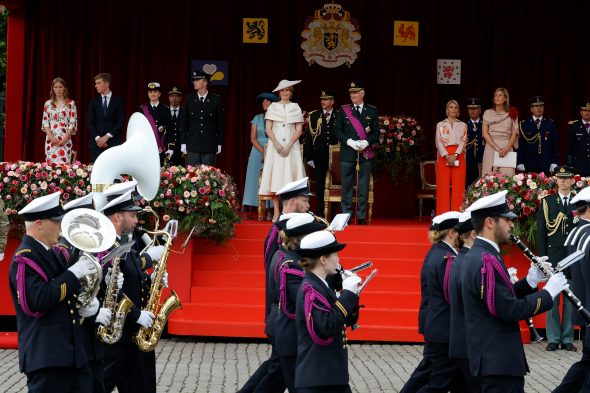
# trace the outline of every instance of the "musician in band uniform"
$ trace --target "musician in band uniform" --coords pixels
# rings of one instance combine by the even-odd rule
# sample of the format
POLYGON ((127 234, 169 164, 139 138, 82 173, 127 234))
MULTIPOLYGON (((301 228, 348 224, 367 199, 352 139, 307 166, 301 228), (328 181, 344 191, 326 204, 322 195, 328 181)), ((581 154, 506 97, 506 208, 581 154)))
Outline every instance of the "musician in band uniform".
POLYGON ((326 174, 329 166, 329 146, 338 143, 334 130, 338 111, 334 109, 334 95, 329 92, 323 91, 320 97, 322 109, 310 112, 308 118, 308 127, 305 135, 304 154, 304 158, 308 166, 312 168, 315 176, 316 194, 318 196, 316 214, 322 217, 324 216, 324 194, 326 174))
POLYGON ((470 212, 473 225, 478 235, 471 250, 463 258, 464 273, 461 277, 461 290, 465 315, 465 329, 470 372, 478 378, 482 393, 497 392, 524 392, 524 375, 529 371, 520 334, 519 321, 527 319, 552 307, 554 297, 569 286, 563 273, 557 273, 549 279, 543 290, 537 291, 537 285, 543 278, 543 272, 534 265, 529 269, 527 277, 512 285, 500 251, 500 246, 509 242, 511 232, 514 226, 511 220, 517 217, 509 210, 506 200, 506 190, 478 199, 466 211, 470 212))
POLYGON ((27 375, 27 387, 29 392, 92 391, 92 379, 87 365, 88 361, 84 347, 84 334, 80 325, 80 316, 91 317, 97 314, 99 307, 98 302, 95 298, 89 306, 77 309, 75 296, 81 287, 80 278, 92 274, 96 274, 96 268, 88 258, 83 257, 71 266, 67 268, 67 254, 53 248, 59 241, 60 229, 60 222, 64 212, 59 200, 60 193, 57 192, 35 199, 19 212, 25 222, 26 233, 15 253, 9 271, 10 290, 16 314, 19 346, 19 370, 27 375))

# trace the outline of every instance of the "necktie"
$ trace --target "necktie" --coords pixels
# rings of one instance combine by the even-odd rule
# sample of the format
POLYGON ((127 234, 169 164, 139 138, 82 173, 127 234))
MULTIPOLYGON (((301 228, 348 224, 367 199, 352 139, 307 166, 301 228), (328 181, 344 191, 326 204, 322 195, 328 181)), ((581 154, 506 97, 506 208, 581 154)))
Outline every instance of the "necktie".
POLYGON ((177 109, 173 109, 173 120, 177 120, 177 109))
POLYGON ((152 105, 152 110, 155 111, 156 111, 157 106, 156 108, 155 104, 153 107, 152 105))
POLYGON ((329 112, 325 112, 324 115, 327 121, 328 120, 329 120, 331 113, 329 112))
POLYGON ((358 116, 360 117, 360 106, 356 105, 358 106, 355 106, 355 109, 358 116))
POLYGON ((590 129, 590 123, 585 123, 586 132, 587 131, 589 131, 590 129))
POLYGON ((106 115, 108 107, 107 102, 107 96, 103 96, 103 111, 105 115, 106 115))
POLYGON ((535 123, 538 130, 540 127, 541 120, 538 118, 535 120, 535 123))
POLYGON ((204 97, 200 97, 200 102, 203 103, 204 101, 204 97))
POLYGON ((564 211, 565 209, 567 212, 568 205, 568 198, 567 196, 563 198, 564 211))

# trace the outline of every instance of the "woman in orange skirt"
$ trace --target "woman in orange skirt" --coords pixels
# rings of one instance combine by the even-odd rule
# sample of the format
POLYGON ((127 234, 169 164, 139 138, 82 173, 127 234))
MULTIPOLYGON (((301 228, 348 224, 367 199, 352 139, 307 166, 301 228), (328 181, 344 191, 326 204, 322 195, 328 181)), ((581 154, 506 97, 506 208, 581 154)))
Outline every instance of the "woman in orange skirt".
POLYGON ((459 211, 465 190, 466 164, 464 151, 467 135, 467 124, 458 119, 459 111, 459 103, 455 100, 451 100, 447 102, 446 111, 447 118, 437 124, 436 129, 437 165, 436 170, 436 214, 438 215, 450 211, 459 211))

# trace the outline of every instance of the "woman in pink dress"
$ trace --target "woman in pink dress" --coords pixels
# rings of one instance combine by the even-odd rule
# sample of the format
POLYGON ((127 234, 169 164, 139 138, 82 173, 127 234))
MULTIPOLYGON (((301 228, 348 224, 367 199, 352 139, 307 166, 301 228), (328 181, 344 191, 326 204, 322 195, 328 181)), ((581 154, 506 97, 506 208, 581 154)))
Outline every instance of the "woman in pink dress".
POLYGON ((58 77, 52 81, 50 95, 50 99, 45 102, 44 106, 42 124, 42 129, 46 134, 45 151, 47 163, 67 164, 71 163, 72 153, 72 136, 76 134, 77 128, 77 114, 75 102, 68 98, 68 91, 66 83, 63 79, 58 77))
POLYGON ((511 176, 515 174, 515 168, 507 167, 493 167, 494 152, 498 152, 500 157, 505 157, 507 153, 514 151, 518 148, 518 116, 516 110, 511 107, 509 111, 509 92, 504 88, 500 87, 495 90, 493 100, 493 108, 485 111, 483 115, 483 122, 482 135, 486 143, 482 163, 482 175, 486 175, 495 172, 501 172, 511 176))

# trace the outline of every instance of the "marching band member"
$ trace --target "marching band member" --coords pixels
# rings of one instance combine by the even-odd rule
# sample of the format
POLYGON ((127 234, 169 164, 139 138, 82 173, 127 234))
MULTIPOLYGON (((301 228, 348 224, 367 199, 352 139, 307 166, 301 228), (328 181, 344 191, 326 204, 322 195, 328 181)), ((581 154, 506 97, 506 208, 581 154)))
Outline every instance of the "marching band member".
POLYGON ((90 306, 76 310, 76 296, 81 286, 79 279, 87 275, 97 273, 94 265, 87 257, 82 257, 70 267, 66 266, 67 260, 65 255, 51 248, 59 242, 60 222, 64 212, 59 200, 60 191, 35 199, 18 213, 24 218, 26 233, 13 258, 9 273, 10 289, 16 313, 19 345, 19 368, 27 377, 27 385, 29 392, 87 392, 92 390, 92 382, 88 366, 88 361, 83 343, 84 339, 79 317, 92 317, 98 312, 98 302, 95 298, 90 306))
POLYGON ((471 250, 465 255, 462 261, 461 291, 465 316, 465 333, 470 370, 472 374, 478 378, 482 393, 495 392, 524 392, 524 376, 528 370, 518 321, 527 319, 537 314, 551 309, 554 297, 569 286, 563 273, 554 274, 548 281, 543 290, 537 291, 537 284, 543 279, 543 272, 534 265, 529 269, 527 277, 512 284, 500 253, 500 246, 509 242, 511 232, 514 226, 511 220, 518 217, 509 210, 506 200, 507 190, 478 199, 466 211, 470 212, 473 225, 478 235, 471 250))
MULTIPOLYGON (((121 291, 134 303, 127 317, 122 337, 118 343, 106 346, 105 351, 105 388, 109 393, 116 385, 120 392, 146 392, 155 391, 154 381, 146 376, 155 365, 146 364, 145 357, 132 340, 132 336, 137 332, 140 326, 148 328, 153 324, 154 316, 151 312, 141 310, 149 295, 150 279, 144 274, 144 269, 162 256, 163 248, 153 247, 140 256, 133 250, 120 259, 120 269, 125 278, 121 291)), ((131 190, 126 193, 116 198, 100 209, 111 221, 116 229, 118 242, 125 242, 137 223, 137 212, 143 210, 134 203, 131 190)), ((104 268, 110 267, 110 262, 104 268)))
POLYGON ((304 274, 302 269, 299 265, 299 256, 293 251, 299 247, 301 238, 306 235, 327 228, 326 223, 307 213, 298 213, 285 222, 281 235, 283 242, 279 250, 274 256, 268 271, 269 281, 275 295, 278 295, 278 309, 275 326, 275 345, 284 379, 288 388, 289 392, 295 392, 295 367, 297 352, 297 333, 295 321, 295 312, 297 293, 303 279, 304 274))
MULTIPOLYGON (((590 243, 586 240, 590 239, 590 187, 586 187, 570 200, 570 204, 575 206, 579 220, 576 228, 571 231, 565 242, 567 249, 567 255, 579 249, 586 253, 583 259, 572 266, 573 290, 586 306, 589 297, 590 287, 590 243)), ((586 333, 583 343, 582 356, 581 360, 573 364, 564 377, 561 383, 552 393, 586 392, 590 391, 590 371, 590 334, 586 333)))
MULTIPOLYGON (((97 323, 106 326, 109 322, 111 318, 111 309, 100 307, 98 314, 89 318, 85 318, 81 324, 84 335, 84 345, 88 359, 88 366, 92 379, 92 393, 105 393, 104 380, 104 344, 96 334, 97 323)), ((92 193, 73 200, 63 206, 64 211, 68 212, 75 209, 85 208, 94 210, 93 197, 92 193)), ((64 239, 64 245, 68 246, 68 250, 70 257, 70 261, 78 259, 80 254, 80 250, 68 244, 66 245, 67 241, 64 239)), ((123 280, 123 274, 119 273, 117 284, 122 286, 123 280)), ((98 296, 100 305, 102 306, 103 296, 98 296)), ((105 278, 106 283, 108 286, 108 274, 105 278)))
POLYGON ((471 213, 465 212, 459 216, 459 221, 455 228, 458 234, 458 243, 461 247, 457 256, 454 260, 451 268, 448 292, 450 303, 449 357, 455 361, 456 366, 459 370, 469 392, 479 392, 479 387, 477 379, 473 376, 469 370, 469 365, 467 353, 465 334, 465 319, 461 294, 461 280, 463 259, 469 250, 471 249, 476 238, 476 234, 471 221, 471 213))
POLYGON ((354 309, 358 307, 359 297, 357 293, 361 278, 355 274, 343 279, 343 289, 338 298, 325 279, 330 275, 336 274, 339 263, 338 252, 347 245, 339 243, 331 232, 325 230, 312 233, 302 238, 297 253, 301 259, 300 264, 306 273, 297 295, 296 306, 296 322, 298 338, 295 384, 298 393, 320 392, 324 393, 341 392, 350 392, 348 366, 348 352, 346 344, 345 326, 351 317, 354 309))
POLYGON ((437 244, 424 263, 421 276, 421 286, 425 292, 426 300, 420 304, 426 306, 423 312, 423 332, 425 341, 424 352, 426 363, 431 365, 430 374, 426 383, 417 391, 448 391, 456 378, 458 371, 454 362, 449 357, 449 338, 450 310, 448 296, 448 280, 444 280, 449 274, 452 263, 457 254, 456 245, 457 233, 454 229, 458 222, 460 213, 455 211, 450 211, 437 216, 433 219, 431 227, 432 231, 430 240, 437 244))

